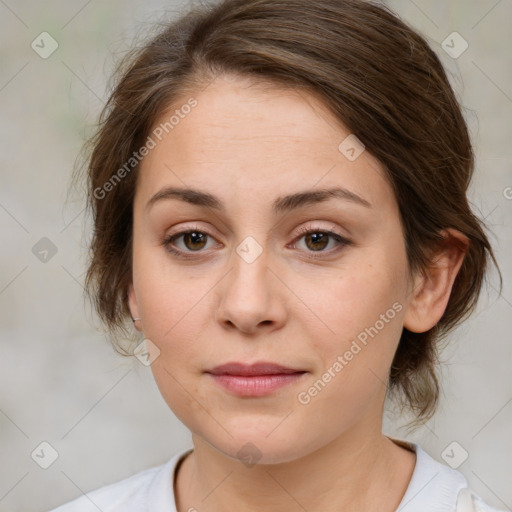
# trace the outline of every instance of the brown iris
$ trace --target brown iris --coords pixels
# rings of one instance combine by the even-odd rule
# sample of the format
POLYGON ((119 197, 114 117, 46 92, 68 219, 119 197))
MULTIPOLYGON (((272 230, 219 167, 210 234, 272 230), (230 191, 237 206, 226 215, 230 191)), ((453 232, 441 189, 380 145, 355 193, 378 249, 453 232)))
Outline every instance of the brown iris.
POLYGON ((324 233, 318 233, 314 232, 316 233, 311 233, 304 236, 304 238, 309 249, 314 250, 320 250, 324 249, 327 245, 329 240, 329 235, 324 233), (312 241, 313 247, 309 245, 308 241, 312 241))
POLYGON ((209 235, 195 231, 187 233, 182 234, 185 245, 188 249, 193 250, 193 251, 202 249, 206 243, 206 237, 209 235), (190 244, 188 243, 190 240, 190 244))

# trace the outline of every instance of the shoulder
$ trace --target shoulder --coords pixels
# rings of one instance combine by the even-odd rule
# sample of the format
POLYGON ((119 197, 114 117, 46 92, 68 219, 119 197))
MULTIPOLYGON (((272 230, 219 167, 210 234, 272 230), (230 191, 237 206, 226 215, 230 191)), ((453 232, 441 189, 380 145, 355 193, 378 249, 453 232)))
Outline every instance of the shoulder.
POLYGON ((456 512, 504 512, 504 511, 492 507, 483 501, 483 499, 467 488, 460 490, 457 503, 457 508, 456 512))
POLYGON ((148 469, 127 478, 91 491, 77 498, 54 509, 49 512, 85 512, 101 510, 104 512, 109 512, 114 511, 124 504, 130 503, 129 508, 126 508, 127 511, 145 510, 142 505, 147 494, 147 490, 157 474, 163 469, 164 465, 148 469))
POLYGON ((474 493, 469 487, 465 476, 460 472, 435 460, 418 445, 413 443, 406 443, 416 454, 416 465, 411 480, 404 496, 396 512, 501 512, 485 503, 483 499, 474 493))
POLYGON ((91 491, 50 511, 51 512, 96 512, 100 510, 104 512, 157 512, 164 509, 168 512, 175 512, 173 481, 174 471, 178 462, 189 450, 177 454, 164 464, 150 468, 124 479, 91 491))

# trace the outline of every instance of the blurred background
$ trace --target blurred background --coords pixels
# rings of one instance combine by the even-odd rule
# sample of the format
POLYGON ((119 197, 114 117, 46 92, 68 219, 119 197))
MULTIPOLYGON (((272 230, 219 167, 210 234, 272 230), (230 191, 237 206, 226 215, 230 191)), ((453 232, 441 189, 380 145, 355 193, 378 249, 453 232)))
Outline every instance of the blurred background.
MULTIPOLYGON (((192 2, 116 0, 49 0, 42 2, 23 0, 0 0, 0 141, 0 403, 0 512, 43 512, 92 490, 161 463, 192 444, 188 430, 176 419, 159 394, 150 371, 135 358, 123 358, 115 353, 82 296, 90 223, 84 212, 84 198, 68 194, 72 170, 84 139, 88 136, 107 97, 108 81, 116 61, 156 23, 180 15, 192 2), (46 470, 38 453, 55 460, 46 470)), ((512 2, 508 0, 398 0, 386 2, 405 21, 422 33, 441 57, 465 111, 475 145, 478 166, 471 190, 471 200, 478 215, 488 223, 504 279, 503 295, 499 299, 497 274, 493 271, 475 314, 452 336, 443 356, 443 394, 439 412, 427 425, 410 434, 386 412, 384 429, 388 435, 417 442, 437 460, 449 462, 465 475, 473 489, 496 508, 512 510, 512 381, 510 368, 512 360, 512 259, 512 144, 512 73, 511 36, 512 2)))

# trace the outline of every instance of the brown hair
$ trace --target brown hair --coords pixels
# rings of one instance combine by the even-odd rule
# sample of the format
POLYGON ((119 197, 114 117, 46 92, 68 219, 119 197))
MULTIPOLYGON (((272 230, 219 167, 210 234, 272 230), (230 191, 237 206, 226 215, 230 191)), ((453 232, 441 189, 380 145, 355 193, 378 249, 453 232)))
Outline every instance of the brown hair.
POLYGON ((498 266, 481 221, 472 213, 466 195, 474 167, 474 156, 468 131, 459 105, 438 57, 424 39, 384 6, 358 0, 227 0, 191 10, 179 19, 165 25, 150 41, 127 54, 114 76, 119 78, 101 115, 98 130, 85 148, 90 152, 87 169, 87 205, 92 213, 94 229, 86 278, 86 292, 110 333, 129 334, 125 324, 130 315, 126 293, 132 277, 132 210, 139 165, 127 170, 126 164, 146 140, 157 119, 187 93, 196 91, 221 74, 234 74, 309 91, 317 95, 383 165, 395 192, 401 215, 410 271, 423 271, 428 265, 430 252, 442 241, 440 230, 453 227, 469 238, 469 248, 457 277, 445 313, 437 325, 426 333, 413 333, 404 328, 390 372, 389 387, 414 412, 418 421, 430 418, 437 404, 440 389, 436 374, 439 341, 471 313, 476 304, 490 257, 498 266))

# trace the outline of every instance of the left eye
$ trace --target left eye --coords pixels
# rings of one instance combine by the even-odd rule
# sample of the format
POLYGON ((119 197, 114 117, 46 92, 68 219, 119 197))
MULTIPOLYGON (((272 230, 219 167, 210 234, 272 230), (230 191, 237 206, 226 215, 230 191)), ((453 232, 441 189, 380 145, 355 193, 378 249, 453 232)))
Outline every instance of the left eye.
POLYGON ((196 252, 201 250, 205 248, 206 243, 207 239, 212 237, 207 234, 198 230, 190 230, 188 231, 180 232, 166 239, 164 243, 168 249, 172 252, 196 252), (182 237, 186 249, 180 248, 179 247, 177 251, 171 247, 174 241, 181 239, 182 237))
POLYGON ((304 239, 305 244, 307 249, 314 252, 324 252, 330 241, 334 240, 336 245, 341 246, 346 245, 350 242, 333 231, 324 231, 316 229, 311 230, 302 231, 302 236, 298 240, 304 239))

